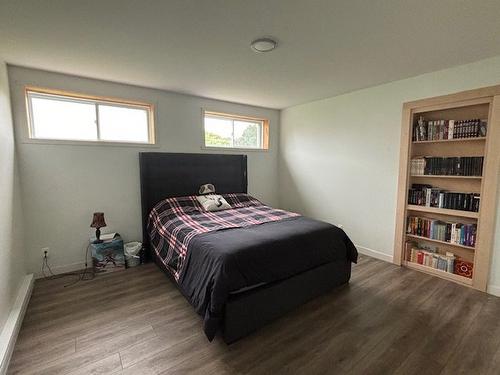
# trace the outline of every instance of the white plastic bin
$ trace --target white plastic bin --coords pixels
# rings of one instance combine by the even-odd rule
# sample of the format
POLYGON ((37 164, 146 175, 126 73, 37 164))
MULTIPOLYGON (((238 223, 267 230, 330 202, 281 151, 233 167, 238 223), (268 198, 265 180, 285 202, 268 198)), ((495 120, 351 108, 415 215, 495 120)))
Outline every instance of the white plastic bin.
POLYGON ((138 242, 129 242, 124 245, 124 251, 126 263, 127 267, 134 267, 140 264, 140 258, 139 253, 142 247, 142 243, 138 242))

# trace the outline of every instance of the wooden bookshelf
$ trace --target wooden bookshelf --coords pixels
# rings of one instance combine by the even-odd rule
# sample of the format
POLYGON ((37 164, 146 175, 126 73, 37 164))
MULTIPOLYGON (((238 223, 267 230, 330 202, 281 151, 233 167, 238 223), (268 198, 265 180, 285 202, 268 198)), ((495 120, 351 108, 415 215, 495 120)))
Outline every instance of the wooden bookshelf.
POLYGON ((489 274, 495 227, 498 176, 497 172, 500 168, 500 85, 438 97, 409 102, 403 105, 401 141, 394 257, 394 263, 480 290, 486 291, 489 274), (407 216, 413 216, 450 222, 477 225, 475 247, 467 246, 428 238, 407 233, 407 216), (425 121, 448 120, 462 120, 479 119, 487 121, 486 137, 431 140, 413 140, 413 128, 421 115, 425 121), (422 206, 408 204, 408 192, 413 184, 425 184, 448 192, 480 193, 480 212, 474 212, 422 206), (410 175, 411 159, 421 157, 484 157, 482 176, 428 175, 410 175), (473 264, 473 279, 468 278, 409 261, 405 244, 410 240, 421 246, 432 246, 441 254, 452 252, 458 257, 473 264))
POLYGON ((419 144, 440 143, 461 142, 466 142, 485 141, 487 137, 472 137, 470 138, 464 138, 452 139, 434 140, 418 141, 414 141, 411 143, 415 144, 419 144))
POLYGON ((477 180, 481 180, 483 176, 467 176, 449 175, 412 175, 409 177, 416 178, 431 178, 450 179, 455 179, 472 180, 470 179, 477 180))
POLYGON ((436 214, 452 216, 457 217, 461 217, 477 219, 479 218, 479 212, 466 211, 440 208, 423 206, 415 205, 408 204, 407 209, 411 211, 420 212, 432 213, 436 214))
POLYGON ((473 279, 469 278, 459 275, 454 274, 440 270, 416 263, 408 261, 404 261, 403 265, 409 268, 413 269, 432 275, 448 280, 452 281, 468 286, 473 286, 473 279))
POLYGON ((407 232, 406 237, 408 238, 420 241, 438 243, 438 244, 442 244, 447 246, 458 247, 460 248, 469 250, 474 251, 475 249, 474 247, 462 245, 454 243, 442 241, 430 238, 415 235, 409 234, 407 232))

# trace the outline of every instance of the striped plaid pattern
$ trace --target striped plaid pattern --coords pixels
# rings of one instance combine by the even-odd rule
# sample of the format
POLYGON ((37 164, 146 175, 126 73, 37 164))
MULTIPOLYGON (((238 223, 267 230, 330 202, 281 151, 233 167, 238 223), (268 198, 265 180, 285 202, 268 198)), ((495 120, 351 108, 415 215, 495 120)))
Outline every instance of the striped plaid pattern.
POLYGON ((256 199, 246 194, 223 194, 223 196, 233 209, 211 212, 205 211, 195 196, 178 197, 165 199, 154 207, 149 216, 148 225, 148 231, 150 235, 152 248, 177 281, 181 277, 190 242, 196 235, 224 229, 243 227, 271 222, 299 216, 299 214, 273 208, 265 205, 256 199))

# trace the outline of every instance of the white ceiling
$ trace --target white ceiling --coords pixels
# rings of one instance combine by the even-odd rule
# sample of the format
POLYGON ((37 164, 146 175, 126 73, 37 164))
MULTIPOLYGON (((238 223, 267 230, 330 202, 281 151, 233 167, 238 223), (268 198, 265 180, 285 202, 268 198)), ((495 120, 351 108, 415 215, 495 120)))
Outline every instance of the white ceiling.
POLYGON ((500 54, 500 0, 197 0, 85 0, 0 0, 0 57, 12 64, 187 93, 207 97, 274 108, 282 108, 379 84, 474 61, 500 54), (268 54, 256 54, 248 46, 252 39, 268 35, 277 37, 279 48, 268 54))

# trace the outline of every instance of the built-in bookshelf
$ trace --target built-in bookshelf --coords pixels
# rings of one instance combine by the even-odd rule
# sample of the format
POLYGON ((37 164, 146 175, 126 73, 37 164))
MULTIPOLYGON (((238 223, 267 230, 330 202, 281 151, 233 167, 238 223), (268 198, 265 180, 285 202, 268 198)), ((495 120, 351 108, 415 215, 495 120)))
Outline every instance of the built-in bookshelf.
POLYGON ((496 212, 498 173, 500 166, 500 85, 445 96, 420 100, 403 104, 401 147, 396 224, 394 262, 400 265, 481 290, 486 291, 494 236, 494 224, 496 212))
POLYGON ((420 212, 435 213, 435 214, 452 216, 461 217, 465 217, 477 219, 479 218, 479 212, 465 211, 459 210, 455 210, 443 208, 414 205, 408 204, 407 210, 412 211, 420 212))
POLYGON ((452 142, 461 142, 480 141, 485 141, 486 139, 486 137, 477 137, 473 138, 455 139, 430 140, 417 141, 413 141, 414 144, 431 143, 438 143, 447 142, 445 143, 452 142))
POLYGON ((473 251, 475 250, 474 246, 460 245, 462 244, 448 242, 440 240, 421 236, 408 233, 406 235, 407 238, 425 242, 432 242, 449 246, 454 247, 458 247, 473 251))

